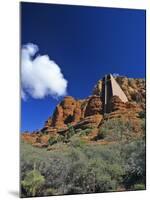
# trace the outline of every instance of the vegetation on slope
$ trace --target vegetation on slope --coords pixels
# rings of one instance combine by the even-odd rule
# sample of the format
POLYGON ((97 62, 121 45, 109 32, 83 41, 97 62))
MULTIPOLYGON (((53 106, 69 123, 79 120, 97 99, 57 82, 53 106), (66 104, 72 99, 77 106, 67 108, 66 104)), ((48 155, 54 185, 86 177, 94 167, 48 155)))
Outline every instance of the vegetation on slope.
MULTIPOLYGON (((49 147, 51 147, 48 152, 47 148, 36 148, 22 141, 21 146, 21 197, 56 195, 68 194, 87 193, 108 192, 112 191, 133 190, 138 190, 145 189, 145 137, 125 137, 131 134, 133 130, 131 124, 119 122, 119 120, 114 122, 108 120, 101 130, 103 133, 103 140, 112 141, 104 145, 97 142, 85 143, 80 136, 80 132, 75 133, 71 126, 70 131, 65 139, 63 137, 55 142, 50 143, 49 147)), ((141 133, 138 135, 145 135, 145 125, 143 115, 141 115, 141 133)), ((96 139, 101 140, 101 137, 96 139)))

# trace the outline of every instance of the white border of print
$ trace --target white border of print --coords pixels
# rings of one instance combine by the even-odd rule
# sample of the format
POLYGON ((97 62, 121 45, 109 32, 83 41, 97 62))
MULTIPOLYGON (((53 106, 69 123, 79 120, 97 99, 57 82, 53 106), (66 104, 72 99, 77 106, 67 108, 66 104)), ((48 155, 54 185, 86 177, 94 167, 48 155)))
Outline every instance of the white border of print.
MULTIPOLYGON (((0 171, 0 199, 5 200, 9 200, 13 199, 18 198, 19 188, 19 119, 19 73, 19 0, 1 0, 0 11, 0 71, 0 95, 1 93, 0 102, 0 171)), ((148 69, 148 66, 150 66, 150 60, 148 58, 150 47, 150 2, 148 5, 148 0, 42 0, 31 0, 33 1, 26 0, 26 2, 56 3, 61 4, 83 5, 94 6, 108 7, 131 8, 146 9, 147 13, 147 37, 147 57, 147 191, 126 192, 106 193, 97 194, 81 195, 61 196, 51 197, 51 199, 55 199, 70 200, 68 199, 77 200, 81 199, 84 200, 90 200, 91 198, 97 200, 100 198, 104 200, 111 199, 112 200, 116 200, 137 199, 135 200, 147 199, 150 194, 150 151, 149 138, 150 138, 148 130, 150 130, 150 125, 149 121, 150 117, 150 94, 149 96, 150 88, 150 75, 148 78, 148 74, 150 74, 150 69, 148 69)), ((40 198, 27 198, 34 200, 34 199, 38 200, 40 198)), ((49 199, 49 197, 42 197, 45 199, 49 199)))

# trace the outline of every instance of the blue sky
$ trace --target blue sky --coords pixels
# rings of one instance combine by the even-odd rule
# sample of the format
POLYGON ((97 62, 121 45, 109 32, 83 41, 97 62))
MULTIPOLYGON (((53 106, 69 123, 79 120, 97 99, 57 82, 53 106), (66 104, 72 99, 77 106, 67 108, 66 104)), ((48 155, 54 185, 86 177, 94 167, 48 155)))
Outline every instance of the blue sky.
MULTIPOLYGON (((68 81, 67 94, 75 97, 76 98, 84 98, 90 95, 95 84, 100 79, 107 73, 116 73, 130 77, 145 78, 145 11, 143 10, 116 9, 112 8, 101 8, 77 6, 57 5, 49 4, 21 3, 21 45, 32 43, 37 45, 39 49, 39 53, 43 55, 47 54, 61 69, 64 78, 68 81)), ((55 99, 50 95, 41 99, 36 99, 29 96, 26 101, 21 100, 21 131, 29 130, 30 131, 36 130, 42 128, 44 122, 53 112, 55 107, 63 97, 55 99)))

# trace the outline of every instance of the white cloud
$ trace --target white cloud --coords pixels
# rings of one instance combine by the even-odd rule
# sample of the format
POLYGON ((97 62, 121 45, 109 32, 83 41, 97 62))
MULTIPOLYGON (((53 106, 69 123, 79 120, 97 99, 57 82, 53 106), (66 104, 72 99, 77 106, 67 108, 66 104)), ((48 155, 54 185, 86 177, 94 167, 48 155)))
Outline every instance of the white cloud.
POLYGON ((26 101, 27 97, 24 91, 21 89, 21 97, 24 101, 25 99, 26 101))
POLYGON ((37 45, 30 43, 28 43, 22 47, 21 54, 21 98, 25 100, 29 94, 32 98, 43 98, 48 95, 50 95, 55 98, 66 95, 67 85, 67 81, 64 77, 59 66, 52 60, 51 61, 48 55, 36 55, 39 49, 37 45))

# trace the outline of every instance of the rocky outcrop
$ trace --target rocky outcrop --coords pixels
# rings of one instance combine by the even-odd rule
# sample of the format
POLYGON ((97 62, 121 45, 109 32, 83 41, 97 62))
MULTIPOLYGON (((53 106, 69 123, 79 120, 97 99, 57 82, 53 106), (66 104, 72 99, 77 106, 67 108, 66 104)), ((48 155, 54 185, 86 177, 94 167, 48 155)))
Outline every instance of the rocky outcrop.
POLYGON ((129 101, 131 101, 139 103, 143 103, 144 102, 145 104, 145 96, 146 92, 145 83, 145 79, 136 79, 124 77, 116 77, 116 79, 119 84, 124 91, 129 101))
POLYGON ((92 95, 97 95, 102 96, 102 80, 99 80, 96 85, 95 85, 92 93, 94 94, 92 95))
POLYGON ((40 132, 43 133, 51 135, 56 135, 58 130, 59 129, 51 127, 51 125, 49 126, 44 126, 43 130, 42 128, 40 132))
POLYGON ((125 110, 126 108, 126 103, 122 102, 120 98, 117 96, 113 96, 110 103, 111 105, 110 104, 111 110, 111 112, 118 110, 125 110))
POLYGON ((118 96, 113 96, 111 100, 111 112, 119 110, 122 111, 128 111, 128 110, 133 112, 134 113, 139 112, 144 109, 143 108, 141 105, 142 104, 138 104, 134 102, 125 102, 127 103, 122 102, 118 96))
POLYGON ((103 115, 97 114, 95 115, 93 115, 86 117, 75 125, 74 128, 77 129, 82 129, 93 128, 98 127, 98 126, 103 118, 103 115))
POLYGON ((86 107, 84 116, 86 117, 89 116, 98 114, 102 114, 102 101, 100 97, 101 96, 95 95, 94 95, 89 98, 89 99, 86 107))
POLYGON ((58 105, 57 106, 54 112, 53 116, 46 121, 44 126, 41 130, 42 133, 45 133, 51 135, 56 135, 58 131, 59 132, 62 131, 67 130, 67 126, 68 124, 72 124, 72 125, 79 121, 80 121, 82 114, 81 103, 82 105, 83 101, 76 100, 72 97, 69 96, 65 97, 63 101, 58 105))
POLYGON ((104 101, 102 97, 105 94, 102 94, 102 80, 99 80, 97 84, 94 87, 93 94, 85 99, 76 99, 70 96, 67 96, 57 105, 52 117, 49 117, 44 126, 40 131, 34 132, 31 134, 27 132, 21 135, 22 139, 27 142, 37 147, 45 147, 48 145, 48 141, 51 136, 65 135, 68 130, 68 126, 72 125, 75 131, 80 129, 82 130, 87 129, 91 129, 91 131, 87 139, 96 135, 99 129, 105 120, 116 118, 122 118, 125 120, 130 120, 133 124, 135 128, 135 133, 141 132, 139 130, 140 119, 139 118, 139 112, 145 109, 145 79, 133 79, 125 77, 115 77, 115 79, 120 86, 127 97, 129 101, 124 102, 117 96, 111 96, 109 103, 110 110, 108 113, 104 113, 103 104, 104 106, 104 101))
POLYGON ((24 141, 30 144, 33 144, 37 142, 39 136, 36 134, 27 133, 23 133, 21 136, 21 137, 23 140, 24 141))
POLYGON ((62 129, 67 128, 67 124, 74 124, 80 120, 81 119, 81 115, 82 111, 81 110, 81 106, 80 102, 75 100, 74 98, 70 96, 66 96, 62 102, 57 106, 53 115, 52 120, 51 126, 54 127, 56 127, 58 129, 62 129))
POLYGON ((58 105, 57 106, 51 119, 50 117, 45 123, 45 127, 41 131, 50 133, 59 131, 62 129, 67 129, 67 125, 69 124, 74 125, 78 123, 80 121, 86 118, 86 117, 98 114, 102 114, 102 103, 100 97, 96 95, 93 95, 84 100, 76 100, 72 97, 70 96, 66 96, 60 104, 58 105))
POLYGON ((57 106, 53 115, 52 120, 51 126, 59 128, 64 127, 64 123, 62 122, 64 121, 63 118, 64 120, 63 114, 63 110, 62 106, 58 105, 57 106))

